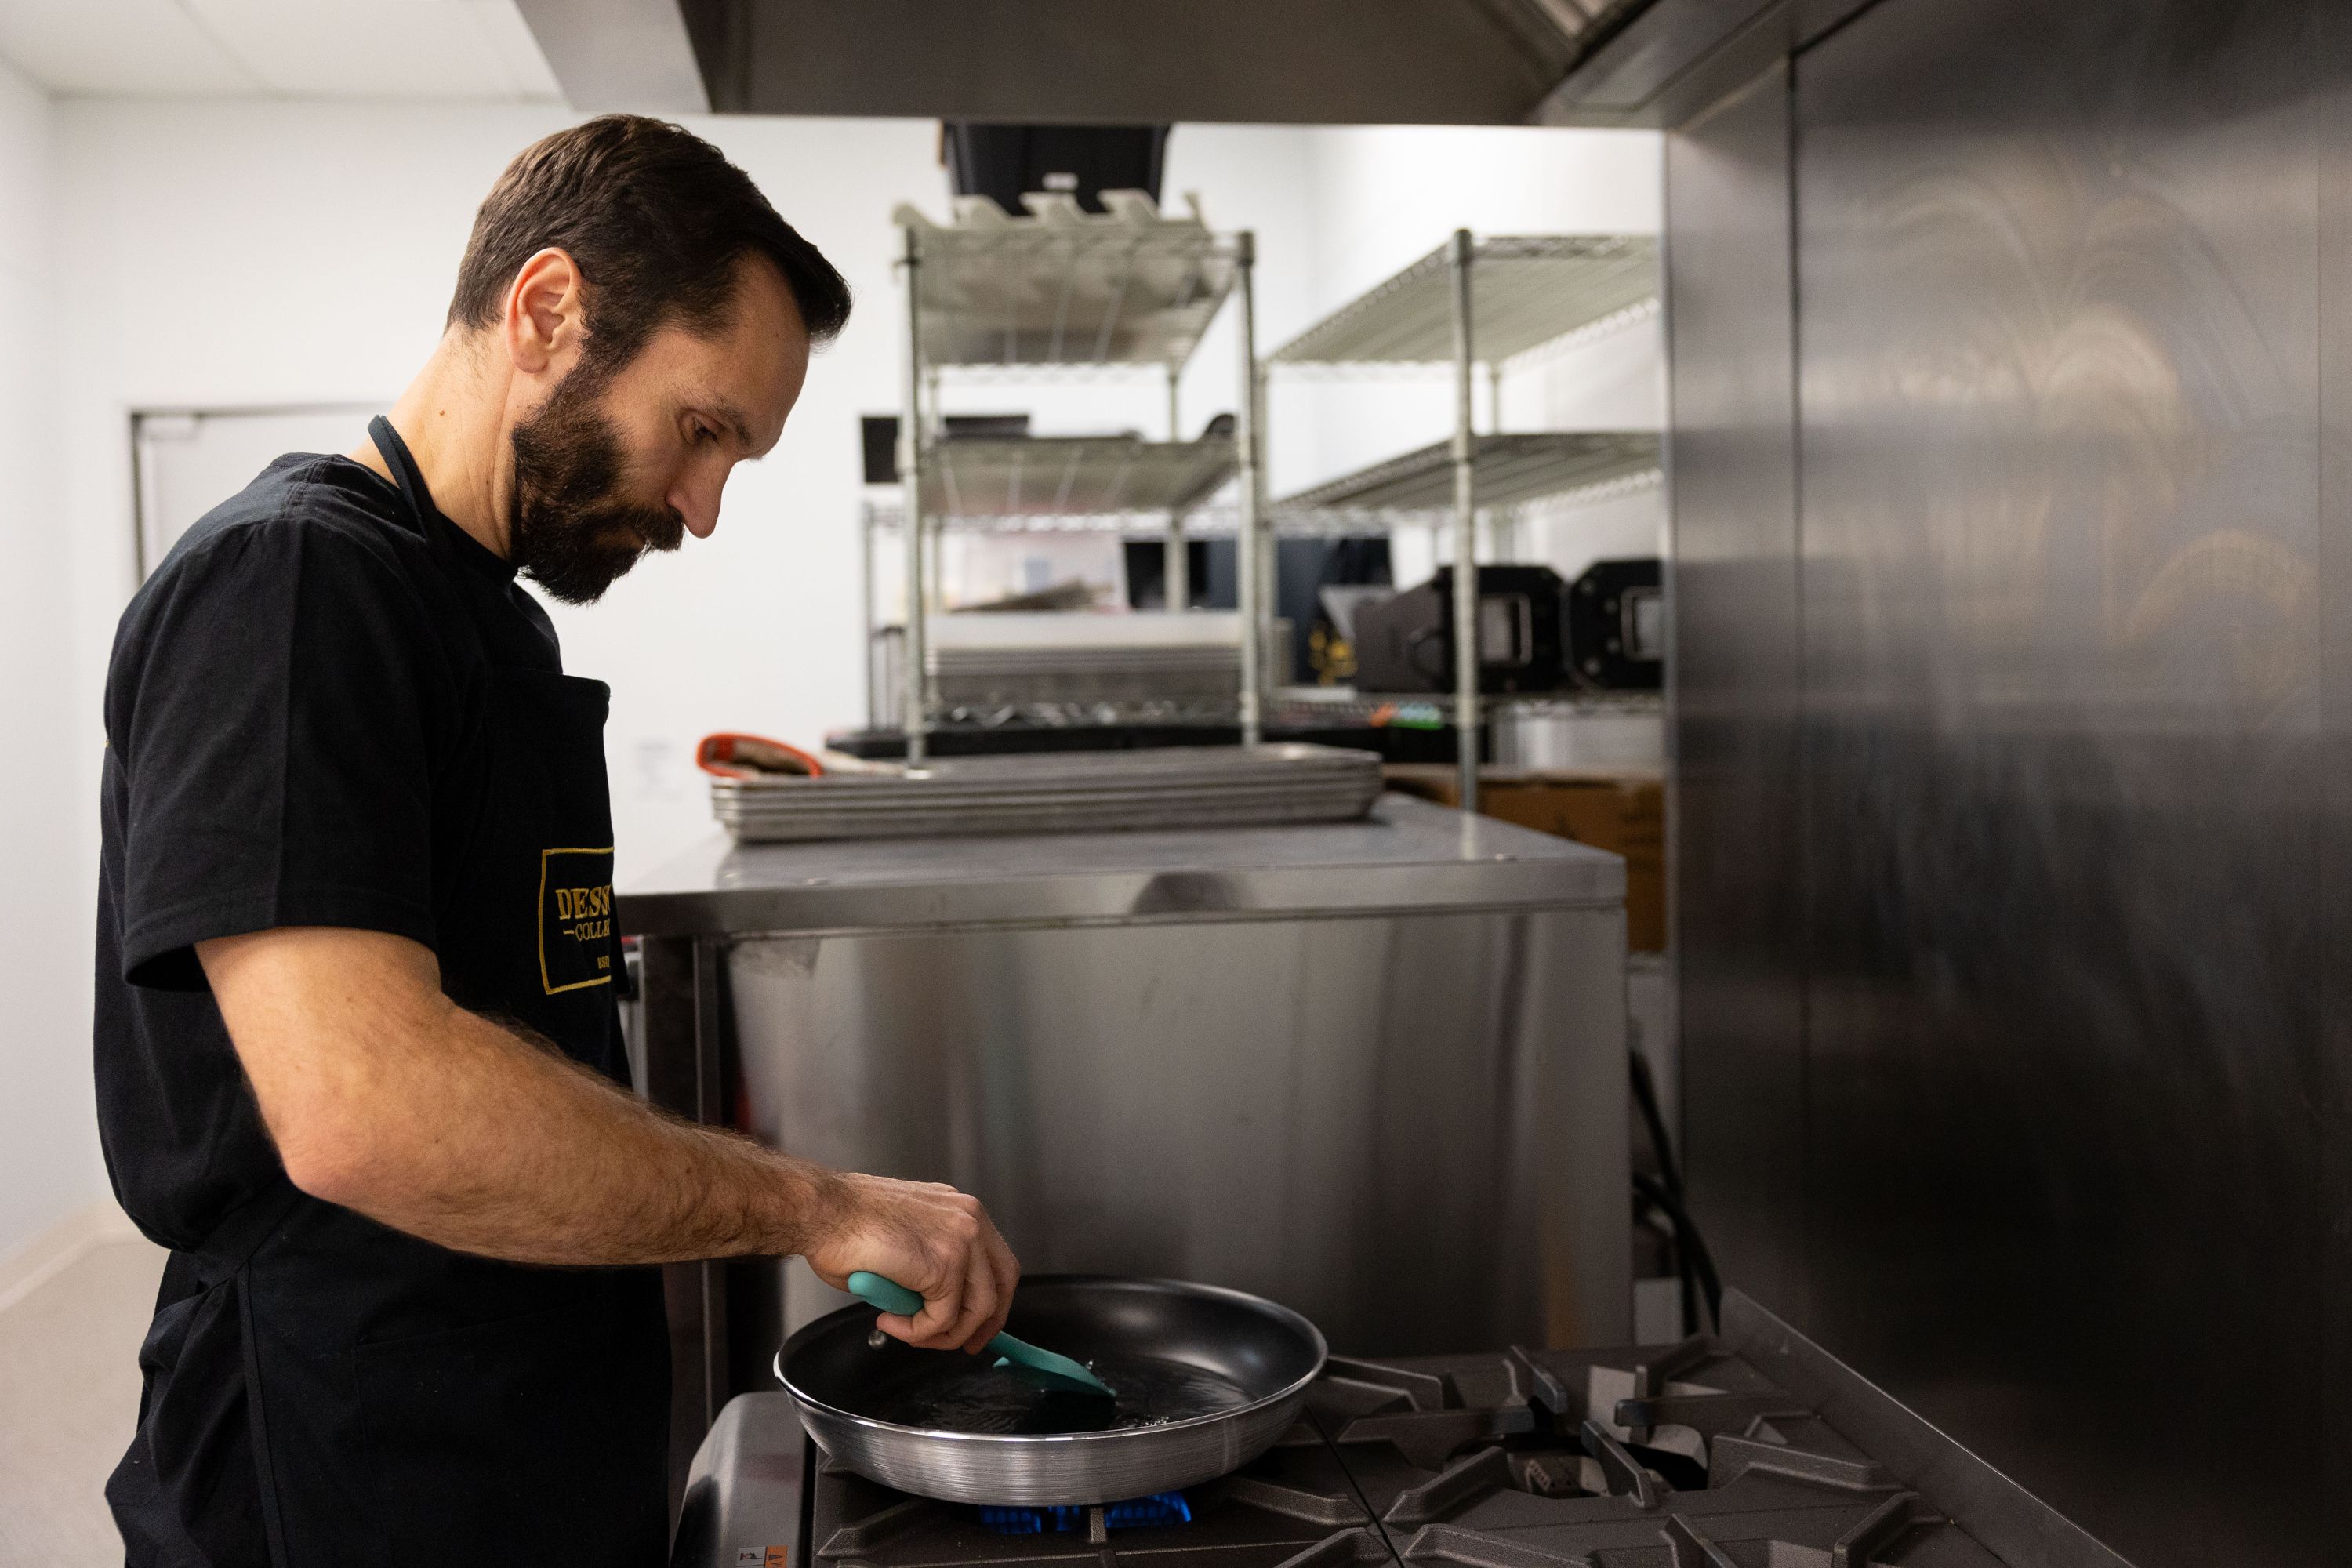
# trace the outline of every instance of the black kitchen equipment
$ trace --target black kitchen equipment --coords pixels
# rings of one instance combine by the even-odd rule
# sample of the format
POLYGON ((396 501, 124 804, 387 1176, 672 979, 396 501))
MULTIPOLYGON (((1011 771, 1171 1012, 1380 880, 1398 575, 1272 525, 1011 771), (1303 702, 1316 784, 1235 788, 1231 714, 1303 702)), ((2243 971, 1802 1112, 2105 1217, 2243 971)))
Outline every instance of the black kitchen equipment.
POLYGON ((1612 690, 1658 690, 1664 684, 1665 627, 1661 560, 1654 557, 1596 562, 1580 575, 1566 595, 1570 666, 1577 684, 1587 688, 1612 690))
POLYGON ((1009 214, 1023 213, 1022 196, 1030 193, 1069 194, 1087 212, 1104 213, 1099 193, 1105 190, 1140 190, 1159 200, 1169 126, 1160 125, 1125 126, 992 123, 950 121, 943 123, 944 153, 956 195, 987 195, 1009 214))
MULTIPOLYGON (((864 483, 870 485, 893 484, 899 480, 897 449, 899 427, 898 415, 862 415, 860 438, 864 483)), ((950 437, 1018 438, 1029 436, 1030 416, 1025 414, 949 415, 944 416, 945 434, 950 437)))
MULTIPOLYGON (((1562 579, 1547 566, 1517 564, 1478 567, 1480 690, 1490 695, 1558 690, 1565 685, 1562 579)), ((1359 607, 1355 615, 1356 687, 1361 690, 1384 692, 1451 691, 1454 688, 1453 567, 1441 567, 1429 581, 1381 602, 1359 607)))
POLYGON ((1322 1372, 1327 1352, 1321 1334, 1298 1313, 1239 1291, 1171 1281, 1067 1274, 1023 1279, 1006 1329, 1089 1364, 1119 1392, 1114 1402, 1051 1394, 990 1362, 915 1349, 875 1331, 871 1308, 845 1308, 794 1332, 776 1357, 776 1370, 810 1434, 835 1461, 880 1483, 919 1495, 965 1502, 1045 1507, 1099 1504, 1169 1491, 1222 1475, 1256 1457, 1296 1422, 1307 1387, 1322 1372))

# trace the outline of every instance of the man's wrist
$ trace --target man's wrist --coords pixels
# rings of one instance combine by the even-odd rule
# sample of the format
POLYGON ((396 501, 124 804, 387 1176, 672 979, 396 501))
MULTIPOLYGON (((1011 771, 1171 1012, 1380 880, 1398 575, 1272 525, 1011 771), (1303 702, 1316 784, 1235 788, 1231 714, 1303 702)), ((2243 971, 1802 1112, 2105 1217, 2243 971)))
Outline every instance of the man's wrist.
POLYGON ((781 1256, 804 1256, 845 1227, 849 1200, 848 1184, 840 1173, 814 1163, 786 1156, 777 1156, 782 1179, 778 1184, 778 1223, 772 1228, 772 1253, 781 1256))

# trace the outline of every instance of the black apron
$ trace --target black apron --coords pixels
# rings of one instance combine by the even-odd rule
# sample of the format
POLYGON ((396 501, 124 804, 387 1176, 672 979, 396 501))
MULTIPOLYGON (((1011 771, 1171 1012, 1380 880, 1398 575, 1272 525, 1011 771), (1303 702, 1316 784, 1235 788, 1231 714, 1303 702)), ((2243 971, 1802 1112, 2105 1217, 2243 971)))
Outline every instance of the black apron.
MULTIPOLYGON (((525 1563, 648 1568, 665 1558, 668 1352, 657 1269, 541 1269, 456 1254, 303 1194, 282 1178, 226 1217, 202 1247, 173 1254, 141 1363, 146 1378, 136 1441, 107 1488, 134 1565, 508 1567, 525 1563)), ((496 663, 497 637, 485 637, 494 660, 483 706, 490 787, 472 842, 451 855, 436 942, 445 992, 466 1007, 523 1024, 619 1083, 629 1079, 614 997, 621 954, 611 915, 612 828, 602 741, 608 689, 530 662, 496 663)), ((487 620, 518 613, 497 599, 513 587, 461 555, 478 548, 434 509, 406 447, 382 418, 370 429, 420 530, 483 583, 487 620)))

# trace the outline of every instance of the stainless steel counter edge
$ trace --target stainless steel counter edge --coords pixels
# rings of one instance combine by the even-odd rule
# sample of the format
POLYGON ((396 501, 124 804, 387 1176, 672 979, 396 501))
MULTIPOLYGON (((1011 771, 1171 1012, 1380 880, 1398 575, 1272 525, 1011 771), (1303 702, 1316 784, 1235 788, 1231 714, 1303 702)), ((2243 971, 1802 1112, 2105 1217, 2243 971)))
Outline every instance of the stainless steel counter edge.
POLYGON ((1624 897, 1624 864, 1615 856, 1560 838, 1391 794, 1363 820, 1349 823, 1207 831, 922 838, 738 845, 719 833, 641 880, 617 899, 625 934, 667 937, 735 933, 1071 923, 1460 910, 1616 906, 1624 897))

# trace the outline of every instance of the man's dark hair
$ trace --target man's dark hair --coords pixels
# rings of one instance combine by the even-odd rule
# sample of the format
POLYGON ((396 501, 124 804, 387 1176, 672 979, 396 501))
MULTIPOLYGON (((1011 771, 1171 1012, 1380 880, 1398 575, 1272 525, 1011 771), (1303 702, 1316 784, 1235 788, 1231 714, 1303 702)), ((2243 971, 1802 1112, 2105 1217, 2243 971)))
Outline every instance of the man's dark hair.
POLYGON ((714 146, 676 124, 641 116, 606 115, 546 137, 521 153, 503 173, 478 212, 446 322, 478 329, 497 322, 505 292, 524 263, 541 249, 558 247, 570 254, 587 281, 585 370, 606 374, 628 362, 660 327, 675 323, 704 335, 721 330, 729 318, 739 266, 747 257, 763 256, 780 270, 814 345, 831 340, 845 323, 852 305, 847 283, 819 251, 782 218, 749 177, 714 146))

